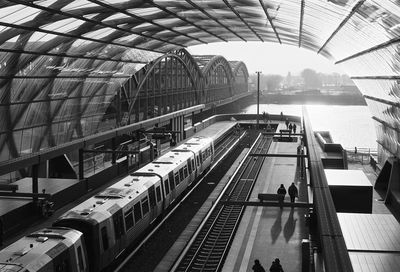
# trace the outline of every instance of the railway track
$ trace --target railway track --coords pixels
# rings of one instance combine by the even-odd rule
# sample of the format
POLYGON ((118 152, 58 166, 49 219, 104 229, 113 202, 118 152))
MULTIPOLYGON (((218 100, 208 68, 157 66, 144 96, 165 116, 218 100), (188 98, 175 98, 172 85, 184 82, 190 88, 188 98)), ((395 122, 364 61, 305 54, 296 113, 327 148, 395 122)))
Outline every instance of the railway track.
MULTIPOLYGON (((188 246, 174 267, 173 271, 183 272, 190 271, 219 271, 221 268, 243 213, 244 207, 240 205, 224 205, 217 203, 212 211, 197 234, 195 238, 191 240, 190 246, 188 246)), ((249 197, 263 163, 264 157, 253 158, 247 157, 241 167, 239 168, 221 199, 221 200, 240 201, 246 201, 249 197)), ((271 137, 260 136, 251 149, 251 152, 267 153, 269 147, 272 141, 271 137)))

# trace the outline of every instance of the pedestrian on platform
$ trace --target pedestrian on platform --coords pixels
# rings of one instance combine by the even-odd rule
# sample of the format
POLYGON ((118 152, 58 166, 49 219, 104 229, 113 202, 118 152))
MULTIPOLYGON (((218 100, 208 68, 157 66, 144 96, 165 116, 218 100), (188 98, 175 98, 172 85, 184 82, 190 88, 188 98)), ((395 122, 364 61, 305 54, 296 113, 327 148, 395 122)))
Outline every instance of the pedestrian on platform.
POLYGON ((256 272, 265 272, 265 270, 261 264, 260 263, 258 259, 255 259, 254 264, 252 268, 253 271, 256 272))
POLYGON ((271 272, 284 272, 284 271, 280 263, 280 262, 279 258, 276 258, 272 263, 272 264, 269 270, 271 272))
POLYGON ((283 112, 281 112, 280 115, 280 120, 283 121, 284 119, 283 112))
POLYGON ((285 122, 286 126, 287 130, 288 129, 289 123, 289 121, 287 117, 285 122))
POLYGON ((297 124, 293 124, 293 132, 296 133, 297 126, 295 125, 297 124))
POLYGON ((293 127, 291 123, 289 123, 289 127, 288 127, 290 131, 289 133, 291 133, 293 127))
POLYGON ((289 193, 291 203, 294 203, 295 202, 295 198, 298 197, 298 190, 294 183, 293 183, 289 186, 288 191, 288 195, 289 193))
POLYGON ((281 200, 280 198, 279 202, 281 206, 282 209, 282 207, 283 201, 287 191, 286 190, 283 184, 281 184, 277 191, 277 194, 281 196, 281 200))

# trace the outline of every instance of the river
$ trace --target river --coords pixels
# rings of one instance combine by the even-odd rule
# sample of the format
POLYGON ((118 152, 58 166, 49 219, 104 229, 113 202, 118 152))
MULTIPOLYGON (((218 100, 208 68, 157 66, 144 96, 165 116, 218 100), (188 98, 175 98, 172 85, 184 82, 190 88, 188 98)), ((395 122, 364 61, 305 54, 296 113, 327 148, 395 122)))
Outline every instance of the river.
MULTIPOLYGON (((352 149, 356 146, 359 148, 369 148, 373 150, 377 150, 376 135, 375 128, 369 110, 367 106, 351 106, 329 105, 306 105, 306 107, 310 117, 312 126, 314 131, 329 131, 335 143, 340 143, 345 149, 352 149)), ((302 105, 296 105, 260 104, 260 116, 264 110, 265 111, 271 114, 280 114, 282 111, 284 114, 302 116, 302 105)), ((251 105, 243 110, 244 113, 257 113, 257 105, 251 105)))

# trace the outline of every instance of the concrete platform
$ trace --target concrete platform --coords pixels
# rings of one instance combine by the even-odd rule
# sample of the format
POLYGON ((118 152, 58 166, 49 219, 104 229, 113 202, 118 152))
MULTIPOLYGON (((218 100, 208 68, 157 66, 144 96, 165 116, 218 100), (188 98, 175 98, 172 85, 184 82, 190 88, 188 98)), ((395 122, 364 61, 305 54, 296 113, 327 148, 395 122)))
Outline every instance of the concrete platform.
MULTIPOLYGON (((302 239, 308 239, 308 229, 305 225, 304 215, 308 211, 302 208, 256 207, 247 207, 236 234, 222 271, 226 272, 231 271, 252 271, 252 267, 255 259, 259 259, 267 272, 274 258, 280 258, 284 271, 301 271, 301 243, 302 239)), ((286 189, 294 182, 299 190, 299 200, 306 203, 308 199, 306 181, 299 180, 299 172, 297 168, 297 158, 273 157, 267 157, 264 162, 263 167, 259 175, 250 200, 257 200, 258 193, 275 193, 280 185, 283 183, 286 189)), ((272 142, 269 152, 269 154, 294 154, 296 153, 299 142, 272 142)), ((278 127, 286 128, 285 124, 281 122, 278 127)), ((289 201, 289 197, 286 195, 285 201, 289 201)))

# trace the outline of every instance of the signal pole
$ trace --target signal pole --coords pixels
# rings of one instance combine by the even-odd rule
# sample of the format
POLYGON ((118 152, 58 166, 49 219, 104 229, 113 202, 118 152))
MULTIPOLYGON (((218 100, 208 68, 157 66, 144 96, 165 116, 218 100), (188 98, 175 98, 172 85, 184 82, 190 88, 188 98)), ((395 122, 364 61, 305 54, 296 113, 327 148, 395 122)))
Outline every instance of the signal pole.
POLYGON ((257 129, 259 129, 259 106, 260 90, 260 74, 263 72, 259 71, 256 71, 257 75, 257 129))

